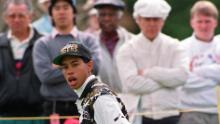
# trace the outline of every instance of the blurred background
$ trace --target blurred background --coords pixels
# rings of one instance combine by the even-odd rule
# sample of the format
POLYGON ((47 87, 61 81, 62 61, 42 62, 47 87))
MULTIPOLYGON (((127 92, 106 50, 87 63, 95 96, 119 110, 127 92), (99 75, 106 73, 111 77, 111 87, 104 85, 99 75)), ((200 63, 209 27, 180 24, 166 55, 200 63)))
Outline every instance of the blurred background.
MULTIPOLYGON (((191 35, 192 31, 192 30, 189 24, 189 17, 190 9, 192 6, 197 0, 167 0, 168 3, 172 6, 172 10, 167 20, 166 21, 164 29, 163 27, 163 32, 167 34, 177 38, 181 40, 191 35)), ((127 7, 124 13, 123 20, 122 18, 121 24, 125 27, 130 31, 136 34, 140 31, 139 30, 132 16, 133 8, 133 6, 136 0, 124 0, 126 3, 127 7)), ((86 6, 87 8, 86 10, 85 7, 86 3, 87 5, 87 0, 77 0, 77 7, 78 11, 77 20, 77 24, 79 29, 84 30, 86 27, 87 15, 88 9, 89 11, 90 6, 86 6)), ((40 17, 40 16, 42 12, 39 8, 38 3, 37 5, 37 0, 32 0, 34 8, 33 19, 33 21, 40 17)), ((0 23, 0 32, 5 31, 7 28, 4 24, 2 16, 2 9, 3 1, 5 0, 0 0, 0 16, 1 14, 0 23)), ((220 14, 220 4, 219 0, 209 0, 212 2, 216 5, 220 14)), ((220 34, 220 23, 219 25, 216 31, 216 34, 220 34)), ((220 22, 220 19, 218 19, 219 21, 220 22)))

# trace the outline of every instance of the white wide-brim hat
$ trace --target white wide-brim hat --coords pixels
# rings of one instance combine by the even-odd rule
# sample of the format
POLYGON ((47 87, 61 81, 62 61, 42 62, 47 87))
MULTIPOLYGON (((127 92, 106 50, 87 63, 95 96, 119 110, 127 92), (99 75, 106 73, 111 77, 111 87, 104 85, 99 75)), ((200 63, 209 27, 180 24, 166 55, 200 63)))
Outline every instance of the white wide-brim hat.
POLYGON ((171 8, 169 4, 164 0, 137 0, 137 1, 134 6, 134 8, 133 17, 136 18, 139 16, 149 18, 162 18, 164 20, 168 17, 169 13, 171 10, 171 8))

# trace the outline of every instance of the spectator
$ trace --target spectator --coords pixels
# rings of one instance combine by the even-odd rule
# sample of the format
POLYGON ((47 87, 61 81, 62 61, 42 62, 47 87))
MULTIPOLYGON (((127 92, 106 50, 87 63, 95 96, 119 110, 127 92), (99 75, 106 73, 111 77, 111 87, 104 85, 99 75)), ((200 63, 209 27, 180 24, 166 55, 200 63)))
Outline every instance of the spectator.
MULTIPOLYGON (((13 117, 17 116, 21 117, 32 116, 42 116, 43 112, 42 103, 43 105, 43 98, 40 94, 40 87, 41 83, 34 71, 32 57, 32 51, 37 39, 42 36, 31 26, 30 27, 32 11, 32 6, 30 0, 6 0, 4 4, 4 15, 3 13, 4 20, 8 27, 8 31, 0 36, 0 117, 13 117)), ((42 121, 21 121, 21 123, 32 124, 38 123, 39 124, 44 122, 42 121)), ((0 121, 0 123, 6 123, 15 124, 18 122, 14 121, 9 122, 0 121)))
POLYGON ((215 92, 215 87, 219 85, 218 82, 220 82, 219 76, 220 72, 220 67, 219 63, 220 51, 219 43, 219 39, 214 38, 215 30, 217 26, 218 20, 218 11, 214 4, 209 1, 202 0, 195 3, 191 10, 191 16, 190 23, 192 28, 194 32, 192 36, 182 41, 182 45, 185 49, 190 59, 190 74, 186 84, 182 87, 181 105, 182 109, 189 109, 193 112, 183 113, 181 118, 179 124, 219 124, 218 118, 217 104, 217 95, 215 92))
POLYGON ((92 8, 94 4, 97 0, 86 0, 86 1, 82 8, 84 9, 82 10, 88 10, 92 8))
POLYGON ((78 112, 75 103, 77 96, 73 90, 68 86, 58 66, 53 64, 52 65, 52 60, 58 55, 61 48, 67 44, 71 42, 76 40, 80 42, 90 49, 93 57, 92 59, 94 62, 94 74, 98 74, 97 73, 99 62, 99 47, 97 43, 93 37, 82 32, 78 30, 75 24, 76 16, 76 8, 72 1, 73 0, 52 0, 49 9, 49 13, 51 17, 53 26, 54 26, 52 34, 41 38, 37 43, 34 49, 33 58, 34 56, 34 66, 37 74, 41 81, 42 81, 41 90, 42 95, 44 96, 46 100, 44 108, 45 111, 44 114, 49 115, 53 113, 59 114, 63 116, 70 115, 78 115, 78 112))
POLYGON ((91 9, 88 13, 88 20, 87 24, 88 26, 86 30, 85 31, 85 32, 90 33, 96 37, 98 37, 98 36, 100 29, 99 23, 98 20, 98 16, 97 18, 98 14, 98 11, 97 10, 93 8, 94 9, 91 9))
MULTIPOLYGON (((32 25, 33 25, 33 28, 34 26, 37 30, 38 31, 42 34, 47 35, 51 33, 53 28, 51 21, 51 19, 48 13, 48 8, 50 4, 50 1, 52 0, 38 0, 38 1, 40 8, 43 12, 43 14, 38 20, 34 21, 32 25)), ((76 4, 76 0, 72 0, 72 1, 74 4, 75 6, 76 4)))
POLYGON ((64 46, 61 50, 60 55, 55 58, 53 62, 56 64, 61 66, 63 74, 70 87, 75 90, 79 98, 77 104, 81 113, 80 120, 80 124, 95 124, 129 124, 127 112, 124 105, 114 92, 109 89, 107 85, 100 82, 97 79, 94 75, 92 75, 91 71, 93 67, 93 62, 91 59, 91 55, 88 49, 86 49, 81 43, 75 42, 64 46))
POLYGON ((52 27, 53 29, 51 22, 51 20, 48 13, 48 8, 50 4, 50 0, 38 0, 39 5, 43 12, 43 15, 37 20, 33 22, 33 27, 34 27, 41 33, 47 35, 45 34, 50 34, 52 31, 52 27))
POLYGON ((118 72, 116 66, 115 57, 118 53, 118 50, 121 46, 123 44, 129 40, 133 35, 124 28, 123 27, 119 25, 122 16, 122 12, 125 7, 124 1, 120 0, 97 0, 94 6, 98 11, 98 20, 100 25, 101 31, 99 34, 98 40, 100 44, 102 49, 100 70, 99 71, 99 75, 101 79, 104 83, 109 83, 108 85, 117 92, 121 92, 122 87, 118 72))
POLYGON ((179 97, 178 87, 184 84, 187 77, 187 70, 185 67, 186 61, 184 53, 177 40, 161 32, 166 19, 171 9, 171 8, 167 2, 163 0, 156 0, 152 1, 148 0, 138 0, 134 6, 134 10, 133 15, 141 31, 138 35, 131 39, 131 41, 125 43, 119 50, 119 52, 116 58, 117 62, 117 65, 122 82, 123 86, 123 91, 129 94, 133 94, 140 98, 139 104, 138 108, 139 112, 150 112, 150 114, 143 115, 141 123, 144 124, 177 124, 180 116, 178 111, 179 97))

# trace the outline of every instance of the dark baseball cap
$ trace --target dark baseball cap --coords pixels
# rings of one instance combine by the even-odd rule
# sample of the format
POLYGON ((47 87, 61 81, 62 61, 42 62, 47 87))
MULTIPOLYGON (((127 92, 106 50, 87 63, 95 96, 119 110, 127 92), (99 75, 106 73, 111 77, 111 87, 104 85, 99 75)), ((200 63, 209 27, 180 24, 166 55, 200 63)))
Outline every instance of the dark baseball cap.
POLYGON ((121 9, 122 11, 125 7, 125 3, 121 0, 97 0, 94 5, 94 8, 98 9, 103 7, 106 6, 111 6, 116 8, 117 9, 121 9))
POLYGON ((82 44, 80 42, 74 41, 66 45, 60 50, 60 54, 56 57, 54 58, 53 63, 57 65, 61 65, 62 63, 63 58, 67 56, 78 57, 82 58, 84 61, 84 62, 86 61, 87 62, 92 59, 90 51, 82 44))
POLYGON ((68 3, 69 3, 69 4, 73 9, 74 13, 77 13, 77 10, 75 4, 75 0, 51 0, 51 1, 50 5, 48 9, 49 11, 49 15, 52 15, 52 9, 55 5, 55 4, 60 1, 64 1, 68 3))

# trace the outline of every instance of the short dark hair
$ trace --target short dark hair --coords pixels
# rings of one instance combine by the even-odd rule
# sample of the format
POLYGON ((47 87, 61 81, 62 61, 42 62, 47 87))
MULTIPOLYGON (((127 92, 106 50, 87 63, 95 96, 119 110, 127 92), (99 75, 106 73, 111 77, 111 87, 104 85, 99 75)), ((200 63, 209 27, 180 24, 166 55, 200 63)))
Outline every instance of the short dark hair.
MULTIPOLYGON (((72 0, 51 0, 51 3, 48 9, 49 15, 52 16, 52 10, 55 5, 58 1, 67 1, 65 2, 69 3, 73 10, 73 14, 77 14, 77 10, 75 5, 74 4, 72 0)), ((73 22, 75 25, 76 23, 76 18, 74 15, 73 22)), ((52 25, 55 26, 55 24, 52 18, 52 25)))

